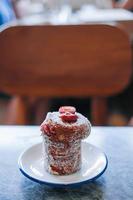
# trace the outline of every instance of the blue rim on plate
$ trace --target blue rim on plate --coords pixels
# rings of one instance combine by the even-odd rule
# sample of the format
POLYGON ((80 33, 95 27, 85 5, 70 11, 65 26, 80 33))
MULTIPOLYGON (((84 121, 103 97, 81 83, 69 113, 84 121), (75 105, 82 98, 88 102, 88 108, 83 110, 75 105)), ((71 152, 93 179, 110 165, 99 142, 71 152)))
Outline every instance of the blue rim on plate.
MULTIPOLYGON (((108 164, 108 159, 105 153, 103 152, 101 152, 103 155, 105 159, 106 164, 105 165, 103 169, 102 169, 100 173, 95 176, 91 178, 89 178, 86 180, 81 180, 77 182, 71 183, 57 183, 53 182, 53 183, 45 181, 39 180, 39 179, 32 176, 27 173, 25 169, 23 169, 22 163, 21 161, 22 157, 27 151, 28 150, 32 147, 32 148, 38 145, 37 143, 36 145, 34 145, 29 148, 28 148, 23 152, 21 154, 18 160, 19 169, 23 175, 31 180, 40 184, 43 184, 54 187, 71 187, 80 186, 81 184, 85 184, 96 180, 98 178, 104 173, 107 168, 108 164)), ((92 146, 94 147, 93 144, 92 146)), ((52 175, 55 176, 57 175, 52 175)), ((95 148, 97 148, 96 146, 95 148)))

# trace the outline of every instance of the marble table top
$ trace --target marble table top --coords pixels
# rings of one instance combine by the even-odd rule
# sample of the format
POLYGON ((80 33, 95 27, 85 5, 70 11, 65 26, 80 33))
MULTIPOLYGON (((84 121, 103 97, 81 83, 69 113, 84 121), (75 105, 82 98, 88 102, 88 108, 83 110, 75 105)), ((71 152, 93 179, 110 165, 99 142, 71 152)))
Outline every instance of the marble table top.
POLYGON ((63 200, 77 200, 75 199, 84 200, 128 200, 133 199, 133 128, 129 127, 122 128, 118 127, 93 127, 90 137, 88 137, 87 141, 101 148, 105 152, 107 156, 109 161, 107 170, 103 175, 93 182, 85 184, 77 188, 53 188, 49 186, 39 184, 34 182, 23 176, 20 172, 17 164, 19 155, 25 148, 41 141, 40 132, 38 126, 0 126, 0 200, 63 200))

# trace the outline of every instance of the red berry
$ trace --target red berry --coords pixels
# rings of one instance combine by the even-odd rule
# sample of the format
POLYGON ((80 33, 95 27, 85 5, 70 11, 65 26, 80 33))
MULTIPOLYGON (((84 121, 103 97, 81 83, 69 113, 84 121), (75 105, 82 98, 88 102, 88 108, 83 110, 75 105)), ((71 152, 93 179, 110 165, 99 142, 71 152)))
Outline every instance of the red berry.
POLYGON ((50 131, 50 130, 49 126, 45 124, 43 128, 46 133, 49 133, 50 131))
POLYGON ((49 129, 50 129, 50 133, 55 133, 55 127, 54 126, 50 126, 49 129))
POLYGON ((65 112, 67 113, 62 113, 60 116, 63 121, 68 122, 76 122, 78 117, 77 115, 69 112, 65 112))
POLYGON ((74 114, 76 112, 76 108, 72 106, 63 106, 59 108, 59 113, 64 113, 68 112, 74 114))
POLYGON ((45 133, 46 135, 50 136, 50 129, 48 125, 46 124, 42 124, 41 127, 41 131, 45 133))

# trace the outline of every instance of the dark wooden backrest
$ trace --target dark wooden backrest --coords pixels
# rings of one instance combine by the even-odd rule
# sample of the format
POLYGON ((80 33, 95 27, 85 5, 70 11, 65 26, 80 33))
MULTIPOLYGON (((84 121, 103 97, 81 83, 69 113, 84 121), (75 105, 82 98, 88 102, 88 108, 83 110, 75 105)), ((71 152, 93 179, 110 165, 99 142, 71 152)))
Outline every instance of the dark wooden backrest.
POLYGON ((125 33, 119 29, 115 27, 107 25, 77 25, 55 26, 50 26, 45 25, 41 26, 18 26, 10 27, 0 32, 0 91, 9 92, 7 93, 22 95, 30 95, 51 97, 62 96, 108 96, 122 91, 128 84, 131 74, 131 53, 129 41, 125 33))

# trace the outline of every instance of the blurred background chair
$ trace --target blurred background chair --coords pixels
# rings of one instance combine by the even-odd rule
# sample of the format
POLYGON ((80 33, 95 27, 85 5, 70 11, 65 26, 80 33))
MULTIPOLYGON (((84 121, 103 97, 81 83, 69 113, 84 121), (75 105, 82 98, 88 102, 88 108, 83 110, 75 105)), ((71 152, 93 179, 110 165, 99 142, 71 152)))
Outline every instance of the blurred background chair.
POLYGON ((13 26, 1 31, 0 36, 0 91, 12 96, 12 97, 7 108, 6 124, 29 124, 37 114, 34 110, 40 110, 39 114, 43 121, 45 111, 48 111, 49 99, 55 97, 91 97, 91 120, 93 125, 106 125, 107 121, 108 113, 107 97, 120 93, 126 88, 129 83, 131 75, 131 50, 127 35, 121 30, 113 26, 106 25, 100 24, 102 25, 87 25, 45 26, 13 26), (39 101, 43 99, 44 105, 44 109, 43 111, 39 101))

